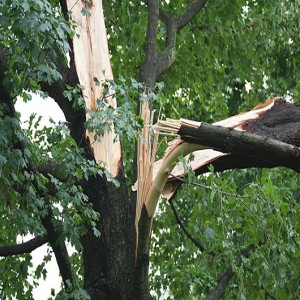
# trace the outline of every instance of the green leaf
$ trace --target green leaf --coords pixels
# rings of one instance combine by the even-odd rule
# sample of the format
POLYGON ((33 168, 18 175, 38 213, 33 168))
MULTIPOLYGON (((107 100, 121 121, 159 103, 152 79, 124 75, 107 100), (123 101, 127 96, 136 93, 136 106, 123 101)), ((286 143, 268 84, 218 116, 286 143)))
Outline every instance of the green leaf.
POLYGON ((81 12, 83 16, 90 17, 91 15, 90 11, 85 7, 83 7, 81 11, 81 12))

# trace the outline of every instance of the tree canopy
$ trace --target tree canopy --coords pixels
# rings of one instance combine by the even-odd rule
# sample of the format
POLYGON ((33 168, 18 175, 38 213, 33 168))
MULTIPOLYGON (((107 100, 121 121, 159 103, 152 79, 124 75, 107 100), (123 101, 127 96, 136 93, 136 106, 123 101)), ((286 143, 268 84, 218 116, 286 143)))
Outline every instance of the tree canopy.
MULTIPOLYGON (((177 182, 176 192, 168 201, 161 196, 153 221, 146 202, 140 201, 152 194, 154 160, 161 159, 174 135, 159 136, 152 129, 158 120, 183 118, 203 122, 212 123, 251 109, 269 98, 281 96, 299 108, 299 26, 300 1, 262 1, 258 0, 212 1, 153 0, 141 1, 112 1, 31 0, 21 1, 1 0, 0 5, 0 265, 0 299, 30 299, 38 279, 47 276, 45 265, 51 255, 55 256, 61 275, 62 291, 52 299, 194 299, 294 299, 300 294, 298 257, 300 244, 298 155, 294 151, 299 145, 299 139, 294 143, 284 139, 289 151, 295 158, 295 164, 275 159, 271 167, 282 165, 289 167, 233 169, 228 168, 222 173, 214 162, 195 173, 189 168, 195 154, 183 159, 184 151, 176 157, 184 171, 181 177, 169 170, 164 175, 167 180, 177 182), (67 121, 47 127, 39 127, 40 118, 33 115, 28 121, 28 130, 21 127, 19 114, 14 106, 18 98, 26 102, 36 95, 53 98, 63 111, 67 121), (31 252, 46 243, 50 250, 43 263, 30 273, 32 262, 31 252), (68 254, 66 242, 71 243, 77 251, 72 256, 68 254), (89 39, 98 30, 104 40, 89 39), (96 62, 106 62, 107 66, 100 70, 96 62), (33 236, 28 242, 17 243, 28 236, 33 236), (108 52, 104 51, 107 36, 108 52)), ((217 142, 187 138, 179 131, 182 140, 227 152, 229 144, 227 134, 217 142)), ((245 159, 246 147, 241 142, 240 159, 245 159)), ((299 124, 298 114, 292 122, 299 124)), ((257 161, 264 156, 257 152, 257 161)))

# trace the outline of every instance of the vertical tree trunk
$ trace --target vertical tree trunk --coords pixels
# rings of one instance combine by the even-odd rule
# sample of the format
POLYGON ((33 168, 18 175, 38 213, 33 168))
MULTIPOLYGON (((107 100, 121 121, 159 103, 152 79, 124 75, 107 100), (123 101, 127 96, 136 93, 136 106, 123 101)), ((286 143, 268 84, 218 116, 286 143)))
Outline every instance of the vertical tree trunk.
MULTIPOLYGON (((148 299, 148 287, 141 289, 141 278, 137 276, 136 259, 136 233, 134 221, 135 211, 130 203, 123 173, 120 142, 111 124, 111 131, 103 135, 100 140, 94 141, 95 132, 87 132, 85 137, 88 145, 90 141, 90 152, 86 154, 99 162, 104 162, 108 171, 119 181, 120 187, 115 186, 113 182, 101 177, 91 178, 82 184, 84 191, 93 207, 101 215, 97 227, 101 234, 100 238, 95 237, 91 227, 82 238, 84 273, 84 287, 88 292, 92 299, 97 300, 102 299, 106 300, 113 299, 148 299), (143 293, 137 292, 141 290, 143 293)), ((103 99, 103 81, 113 79, 102 6, 102 1, 88 1, 66 0, 67 6, 72 14, 72 18, 76 24, 76 31, 78 35, 73 38, 73 59, 80 84, 84 87, 83 94, 85 98, 87 108, 94 111, 98 110, 97 101, 103 99), (82 9, 89 10, 90 16, 82 14, 82 9)), ((111 107, 116 108, 117 104, 114 96, 105 99, 111 107)), ((148 274, 148 264, 143 266, 143 273, 148 274)), ((90 115, 86 114, 87 120, 90 115)), ((77 127, 74 122, 73 127, 77 127)))
POLYGON ((133 276, 135 267, 135 240, 134 219, 131 212, 126 188, 124 178, 121 171, 117 179, 120 181, 120 187, 116 187, 113 183, 108 182, 101 178, 95 178, 86 183, 84 189, 93 205, 94 209, 100 213, 100 219, 98 228, 102 236, 98 239, 90 229, 82 240, 83 248, 84 270, 84 287, 89 293, 92 299, 132 299, 132 294, 135 284, 133 280, 133 276))

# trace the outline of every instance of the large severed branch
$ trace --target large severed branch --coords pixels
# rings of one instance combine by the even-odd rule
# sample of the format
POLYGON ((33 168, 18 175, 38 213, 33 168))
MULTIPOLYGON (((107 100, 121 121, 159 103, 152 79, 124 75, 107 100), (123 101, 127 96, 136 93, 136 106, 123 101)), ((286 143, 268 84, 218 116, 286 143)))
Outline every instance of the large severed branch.
POLYGON ((43 245, 48 242, 48 237, 46 236, 38 236, 26 242, 14 245, 4 246, 0 247, 0 256, 5 257, 14 255, 18 255, 22 254, 29 253, 43 245))
POLYGON ((225 153, 237 154, 253 160, 255 167, 255 162, 256 158, 261 164, 261 161, 265 161, 266 165, 279 166, 285 166, 297 172, 300 172, 300 148, 296 146, 289 144, 267 137, 240 131, 234 129, 222 127, 223 126, 210 125, 202 122, 198 128, 182 125, 179 130, 178 133, 184 141, 194 144, 204 145, 225 153))
MULTIPOLYGON (((300 104, 289 103, 285 101, 280 97, 276 97, 258 105, 250 111, 234 116, 211 125, 184 119, 160 121, 156 127, 161 134, 168 133, 182 135, 182 137, 175 140, 169 145, 167 153, 173 153, 179 148, 184 148, 186 144, 194 143, 202 145, 205 150, 199 151, 194 151, 194 158, 188 162, 189 167, 198 175, 210 171, 209 165, 213 165, 214 171, 219 172, 230 169, 261 168, 269 168, 283 166, 287 167, 299 172, 300 131, 300 104)), ((169 200, 174 196, 182 182, 180 178, 185 175, 183 168, 178 164, 177 167, 173 170, 163 191, 164 196, 169 200)), ((161 172, 161 167, 168 156, 156 162, 156 172, 161 172)))

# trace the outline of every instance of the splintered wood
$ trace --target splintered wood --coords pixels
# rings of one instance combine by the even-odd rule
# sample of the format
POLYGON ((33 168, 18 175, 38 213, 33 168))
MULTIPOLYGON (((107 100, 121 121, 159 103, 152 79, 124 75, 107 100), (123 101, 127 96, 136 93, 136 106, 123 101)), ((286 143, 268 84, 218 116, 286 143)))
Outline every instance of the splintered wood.
MULTIPOLYGON (((164 161, 168 157, 168 153, 173 151, 183 143, 178 134, 180 127, 184 125, 196 128, 201 126, 201 122, 198 122, 185 119, 175 120, 171 119, 167 119, 164 121, 159 121, 155 128, 160 134, 175 135, 179 137, 170 142, 163 158, 155 162, 153 174, 153 182, 157 175, 164 161)), ((275 102, 281 98, 277 97, 268 100, 258 105, 251 110, 214 123, 216 125, 233 128, 237 130, 244 130, 243 125, 250 120, 257 120, 260 116, 273 107, 275 102)), ((202 167, 230 154, 210 149, 206 149, 204 150, 200 150, 193 152, 193 159, 187 161, 187 165, 194 171, 196 171, 202 167)), ((186 171, 182 164, 177 164, 173 170, 162 193, 165 198, 169 200, 173 197, 180 185, 180 179, 184 176, 186 171)))
POLYGON ((138 229, 138 224, 143 206, 146 200, 147 196, 152 184, 153 173, 153 169, 157 150, 158 144, 158 135, 157 131, 154 131, 153 122, 153 115, 150 111, 148 102, 142 102, 140 107, 141 117, 144 121, 144 125, 141 134, 141 136, 138 142, 138 147, 137 151, 138 159, 137 163, 138 165, 138 177, 136 186, 137 190, 137 195, 136 216, 135 221, 137 231, 138 229))
POLYGON ((176 120, 167 118, 166 120, 159 120, 157 124, 156 123, 155 128, 159 133, 161 135, 165 135, 163 134, 170 135, 176 135, 182 125, 190 126, 191 127, 198 128, 201 124, 201 122, 191 121, 193 120, 184 119, 176 120))

